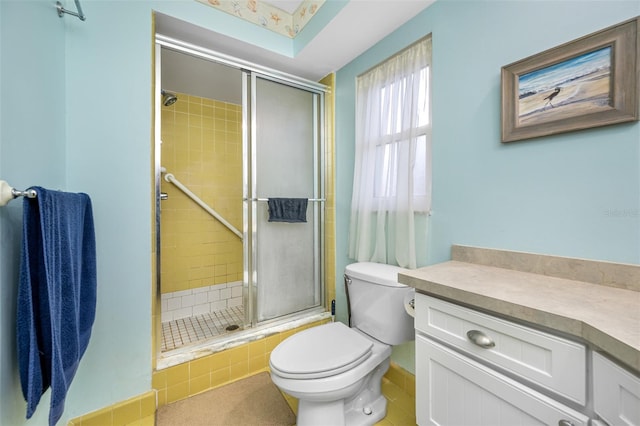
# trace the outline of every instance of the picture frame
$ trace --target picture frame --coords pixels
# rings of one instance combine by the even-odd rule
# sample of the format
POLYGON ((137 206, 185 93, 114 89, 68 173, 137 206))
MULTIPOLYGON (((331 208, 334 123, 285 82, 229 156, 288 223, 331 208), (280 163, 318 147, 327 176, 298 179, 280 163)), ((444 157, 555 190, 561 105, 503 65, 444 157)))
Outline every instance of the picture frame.
POLYGON ((501 138, 503 143, 626 122, 639 120, 640 60, 639 16, 629 20, 502 67, 501 73, 502 103, 502 121, 501 138))

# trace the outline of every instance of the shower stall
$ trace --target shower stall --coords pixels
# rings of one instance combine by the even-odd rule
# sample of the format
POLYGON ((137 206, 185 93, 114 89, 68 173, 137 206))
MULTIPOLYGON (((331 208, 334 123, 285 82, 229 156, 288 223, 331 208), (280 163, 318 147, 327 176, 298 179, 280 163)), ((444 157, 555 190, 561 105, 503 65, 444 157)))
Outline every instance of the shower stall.
POLYGON ((161 35, 156 35, 156 126, 155 131, 157 292, 160 298, 162 331, 158 337, 162 353, 210 340, 226 340, 237 334, 279 325, 325 311, 323 257, 324 223, 324 86, 287 75, 161 35), (273 198, 307 199, 306 223, 269 222, 268 200, 273 198))

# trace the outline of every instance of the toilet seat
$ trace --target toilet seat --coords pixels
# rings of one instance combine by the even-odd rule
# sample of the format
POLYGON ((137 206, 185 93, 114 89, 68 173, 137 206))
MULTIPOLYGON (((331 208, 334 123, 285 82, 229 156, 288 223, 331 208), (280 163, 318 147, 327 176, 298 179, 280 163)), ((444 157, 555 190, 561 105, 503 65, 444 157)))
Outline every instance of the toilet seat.
POLYGON ((274 349, 270 357, 270 367, 282 377, 300 379, 308 379, 321 378, 335 375, 351 369, 360 364, 370 356, 373 345, 372 341, 340 322, 336 322, 308 329, 289 337, 274 349))

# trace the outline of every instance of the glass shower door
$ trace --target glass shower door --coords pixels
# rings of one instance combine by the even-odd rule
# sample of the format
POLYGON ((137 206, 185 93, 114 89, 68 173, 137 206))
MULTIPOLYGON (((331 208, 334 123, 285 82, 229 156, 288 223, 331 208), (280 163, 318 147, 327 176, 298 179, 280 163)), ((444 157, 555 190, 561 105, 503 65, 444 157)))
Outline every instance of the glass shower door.
POLYGON ((252 157, 251 173, 252 189, 252 252, 255 317, 258 323, 302 311, 322 305, 321 282, 322 214, 322 185, 321 172, 322 150, 320 122, 321 96, 307 90, 279 83, 269 79, 253 76, 252 81, 253 106, 252 157), (306 223, 269 222, 268 198, 308 198, 306 223))

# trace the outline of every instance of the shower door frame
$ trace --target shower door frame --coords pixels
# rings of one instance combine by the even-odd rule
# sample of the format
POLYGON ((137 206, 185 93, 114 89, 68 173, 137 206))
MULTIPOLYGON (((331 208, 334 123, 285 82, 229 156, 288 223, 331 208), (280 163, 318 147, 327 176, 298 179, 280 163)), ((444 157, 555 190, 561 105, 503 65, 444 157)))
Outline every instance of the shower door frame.
POLYGON ((328 90, 327 86, 274 70, 157 33, 155 37, 155 120, 154 133, 155 153, 154 157, 155 173, 156 265, 156 298, 155 303, 158 323, 156 332, 157 351, 160 355, 161 289, 161 236, 160 232, 161 186, 161 50, 165 48, 240 70, 242 74, 242 93, 243 198, 243 299, 245 318, 244 326, 251 330, 258 326, 266 326, 299 318, 305 315, 326 311, 324 250, 325 214, 325 94, 328 90), (317 121, 314 125, 313 139, 314 167, 314 199, 322 201, 313 202, 314 216, 314 277, 319 287, 319 305, 301 311, 258 322, 256 310, 257 303, 256 260, 256 231, 255 210, 256 198, 254 177, 256 168, 255 149, 256 138, 255 105, 256 95, 255 91, 257 78, 265 79, 310 92, 313 96, 313 109, 317 121))
POLYGON ((303 80, 295 81, 289 75, 286 81, 279 76, 255 70, 248 73, 243 70, 243 93, 250 108, 243 108, 243 123, 250 123, 250 131, 243 133, 243 151, 245 167, 243 169, 243 203, 248 203, 243 208, 243 215, 248 214, 243 225, 245 238, 250 237, 250 244, 243 243, 244 280, 243 287, 251 301, 245 309, 245 323, 253 327, 281 321, 288 318, 294 318, 308 312, 325 311, 324 259, 325 181, 325 135, 324 94, 327 87, 314 83, 314 90, 303 80), (261 236, 256 234, 257 225, 256 214, 259 200, 257 192, 256 172, 257 168, 256 160, 257 130, 256 116, 257 94, 257 79, 270 81, 310 92, 313 97, 313 114, 316 119, 313 128, 313 194, 310 203, 313 209, 314 222, 313 237, 314 279, 319 286, 319 304, 307 309, 260 321, 257 320, 258 293, 257 260, 257 240, 261 236))

